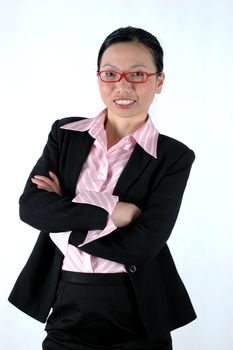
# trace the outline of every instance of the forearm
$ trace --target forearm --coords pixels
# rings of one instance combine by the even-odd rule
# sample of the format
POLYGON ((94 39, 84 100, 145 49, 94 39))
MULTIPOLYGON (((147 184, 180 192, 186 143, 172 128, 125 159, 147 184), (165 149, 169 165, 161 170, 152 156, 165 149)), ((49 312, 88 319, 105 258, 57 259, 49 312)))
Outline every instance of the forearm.
POLYGON ((106 210, 97 206, 85 204, 72 203, 72 194, 67 191, 62 178, 59 172, 61 155, 62 149, 62 136, 64 132, 60 130, 59 123, 55 122, 49 135, 48 140, 41 156, 34 167, 28 179, 23 193, 19 200, 20 208, 20 216, 23 221, 36 228, 47 232, 78 231, 87 231, 91 229, 103 229, 106 225, 108 214, 106 210), (39 188, 32 181, 36 174, 48 178, 51 171, 57 175, 62 187, 62 196, 39 188))
MULTIPOLYGON (((108 236, 100 239, 83 246, 80 249, 89 254, 124 264, 140 264, 145 263, 157 255, 164 246, 169 238, 176 221, 189 174, 194 157, 193 152, 188 152, 181 157, 163 178, 158 186, 151 189, 151 192, 142 207, 142 214, 132 223, 125 227, 116 229, 108 236)), ((76 234, 71 234, 71 242, 75 245, 76 234)))
MULTIPOLYGON (((178 213, 180 205, 178 204, 168 216, 161 217, 160 215, 156 216, 156 211, 154 211, 154 221, 149 225, 145 225, 145 217, 148 213, 143 214, 131 224, 125 227, 118 228, 107 236, 87 244, 80 247, 80 249, 89 254, 126 265, 139 264, 143 264, 150 260, 159 253, 168 240, 174 226, 178 213)), ((71 244, 76 245, 76 240, 75 234, 72 233, 70 239, 71 244)), ((80 242, 78 239, 77 243, 80 242)))
POLYGON ((79 231, 86 231, 96 229, 103 229, 106 225, 108 214, 104 209, 96 206, 85 204, 79 204, 73 203, 71 198, 65 197, 61 197, 55 193, 51 193, 35 188, 34 190, 23 194, 20 199, 20 216, 21 220, 36 228, 36 229, 48 232, 79 231))

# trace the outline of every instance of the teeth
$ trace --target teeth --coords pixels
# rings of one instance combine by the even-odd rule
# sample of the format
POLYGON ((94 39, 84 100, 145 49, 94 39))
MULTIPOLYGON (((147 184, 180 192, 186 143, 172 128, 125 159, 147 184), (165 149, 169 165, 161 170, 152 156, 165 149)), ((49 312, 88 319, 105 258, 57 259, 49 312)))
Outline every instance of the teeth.
POLYGON ((116 103, 120 105, 127 105, 131 104, 135 102, 134 100, 115 100, 116 103))

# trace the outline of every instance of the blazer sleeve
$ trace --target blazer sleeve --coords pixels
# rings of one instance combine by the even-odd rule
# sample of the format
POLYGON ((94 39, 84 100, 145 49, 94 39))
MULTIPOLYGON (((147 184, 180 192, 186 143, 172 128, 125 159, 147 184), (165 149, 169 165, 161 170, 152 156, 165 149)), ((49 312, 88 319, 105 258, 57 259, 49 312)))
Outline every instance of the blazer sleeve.
POLYGON ((176 221, 180 207, 183 195, 189 175, 192 164, 195 158, 193 150, 187 149, 173 164, 162 178, 159 183, 154 186, 142 206, 142 213, 133 223, 126 227, 117 229, 107 236, 82 246, 80 249, 89 254, 124 264, 126 265, 146 263, 156 256, 165 244, 169 237, 176 221))
POLYGON ((41 231, 50 232, 62 232, 75 230, 86 231, 96 229, 102 229, 106 226, 108 215, 107 211, 102 208, 93 205, 72 203, 72 198, 65 195, 61 197, 58 194, 39 189, 32 183, 31 178, 35 175, 41 175, 48 176, 50 170, 54 171, 59 176, 59 163, 61 144, 61 134, 65 132, 60 130, 59 121, 56 121, 53 125, 46 145, 40 158, 34 167, 27 181, 24 191, 19 200, 20 207, 19 208, 20 216, 21 220, 41 231))

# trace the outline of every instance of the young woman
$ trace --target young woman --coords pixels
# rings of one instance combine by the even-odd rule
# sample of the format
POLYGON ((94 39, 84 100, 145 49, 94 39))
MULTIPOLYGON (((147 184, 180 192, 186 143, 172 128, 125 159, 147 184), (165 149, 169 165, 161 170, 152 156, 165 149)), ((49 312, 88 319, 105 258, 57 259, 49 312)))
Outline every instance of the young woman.
POLYGON ((31 172, 20 200, 20 215, 22 220, 41 231, 38 240, 28 261, 20 275, 9 298, 10 302, 29 315, 46 324, 47 336, 43 343, 43 349, 87 349, 153 349, 172 350, 171 331, 192 321, 196 316, 185 288, 179 276, 166 243, 175 224, 194 157, 193 151, 178 141, 158 133, 147 111, 156 95, 160 93, 164 82, 163 63, 163 51, 157 39, 151 34, 142 29, 127 27, 116 30, 106 38, 99 51, 97 73, 100 93, 106 108, 97 117, 89 119, 74 117, 55 121, 42 155, 31 172))

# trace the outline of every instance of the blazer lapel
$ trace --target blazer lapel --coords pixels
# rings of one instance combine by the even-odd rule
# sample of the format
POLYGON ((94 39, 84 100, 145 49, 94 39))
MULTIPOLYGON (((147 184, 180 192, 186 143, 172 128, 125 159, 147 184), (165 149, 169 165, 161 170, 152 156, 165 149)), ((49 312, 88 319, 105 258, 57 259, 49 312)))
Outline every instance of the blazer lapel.
POLYGON ((134 149, 126 165, 126 166, 120 176, 114 189, 113 194, 117 195, 121 198, 129 188, 142 174, 144 170, 147 165, 151 160, 153 157, 146 152, 140 145, 136 144, 134 149))
POLYGON ((76 187, 78 179, 84 163, 88 155, 94 140, 87 132, 79 132, 73 131, 71 137, 69 147, 69 152, 66 153, 64 161, 64 175, 66 191, 72 195, 74 195, 76 191, 76 187))
MULTIPOLYGON (((75 194, 77 182, 84 163, 87 158, 94 140, 87 132, 82 132, 78 133, 75 131, 71 136, 69 148, 69 153, 68 151, 64 160, 64 179, 65 187, 67 192, 73 195, 75 194)), ((113 193, 121 198, 129 188, 142 174, 145 168, 150 161, 153 157, 146 152, 140 145, 136 144, 134 149, 127 163, 118 180, 113 193)))

